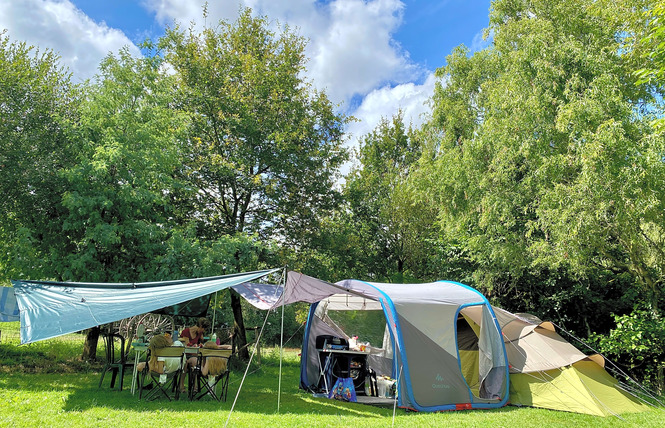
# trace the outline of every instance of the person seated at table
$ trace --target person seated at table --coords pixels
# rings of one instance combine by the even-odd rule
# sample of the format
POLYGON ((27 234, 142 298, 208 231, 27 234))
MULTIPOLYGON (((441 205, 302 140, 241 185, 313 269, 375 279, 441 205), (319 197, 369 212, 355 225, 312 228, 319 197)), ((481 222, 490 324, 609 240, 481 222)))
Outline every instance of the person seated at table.
MULTIPOLYGON (((209 375, 216 376, 223 373, 227 370, 227 366, 228 360, 225 358, 205 358, 201 371, 202 375, 205 376, 209 375)), ((203 346, 203 348, 216 349, 231 349, 231 345, 218 345, 214 342, 208 341, 203 346)))
POLYGON ((202 317, 198 319, 196 326, 185 328, 180 334, 179 340, 187 346, 193 346, 201 344, 203 341, 203 337, 205 333, 210 327, 210 321, 206 318, 202 317))
MULTIPOLYGON (((216 376, 226 371, 227 365, 227 360, 223 358, 206 358, 203 362, 203 366, 201 369, 201 373, 205 376, 209 374, 216 376)), ((231 345, 218 345, 212 341, 208 341, 201 347, 211 349, 231 349, 231 345)), ((189 368, 197 365, 198 356, 194 356, 187 359, 185 367, 183 369, 185 373, 189 374, 189 368)), ((180 380, 180 391, 181 393, 185 391, 184 383, 185 381, 185 376, 183 375, 180 380)))
MULTIPOLYGON (((179 360, 172 358, 166 358, 166 359, 157 357, 156 352, 157 349, 173 346, 173 343, 169 335, 160 335, 153 336, 150 340, 148 348, 150 351, 150 358, 148 362, 148 366, 151 371, 162 374, 171 372, 178 369, 179 365, 179 360)), ((146 362, 141 362, 137 364, 137 372, 141 372, 145 367, 146 362)))

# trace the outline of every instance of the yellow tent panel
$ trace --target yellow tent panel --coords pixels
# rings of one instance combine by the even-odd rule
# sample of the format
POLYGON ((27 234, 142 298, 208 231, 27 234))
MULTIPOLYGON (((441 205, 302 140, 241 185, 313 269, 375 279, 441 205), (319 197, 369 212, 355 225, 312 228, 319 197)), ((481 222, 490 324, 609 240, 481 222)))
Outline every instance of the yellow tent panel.
POLYGON ((583 360, 558 369, 539 372, 525 373, 514 373, 510 375, 510 404, 530 406, 602 416, 639 412, 647 410, 646 406, 618 387, 618 381, 606 372, 601 366, 590 360, 583 360))

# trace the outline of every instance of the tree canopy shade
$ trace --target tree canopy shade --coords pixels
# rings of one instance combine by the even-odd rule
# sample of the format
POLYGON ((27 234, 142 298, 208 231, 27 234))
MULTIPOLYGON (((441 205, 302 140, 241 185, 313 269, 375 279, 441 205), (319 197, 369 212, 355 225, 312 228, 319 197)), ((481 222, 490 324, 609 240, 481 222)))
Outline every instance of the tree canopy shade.
POLYGON ((581 277, 595 271, 628 272, 638 278, 654 308, 665 279, 663 261, 665 212, 663 139, 653 132, 647 112, 660 109, 653 93, 638 85, 632 71, 641 59, 633 55, 632 45, 644 27, 642 11, 650 1, 531 1, 495 0, 490 17, 491 47, 470 55, 463 46, 457 49, 437 73, 442 80, 434 93, 432 127, 439 130, 421 164, 420 182, 412 185, 420 190, 421 200, 438 205, 440 225, 448 238, 463 242, 477 266, 478 278, 483 284, 518 283, 519 278, 541 271, 581 277))
POLYGON ((221 21, 217 27, 207 27, 199 34, 176 27, 168 30, 160 42, 167 61, 175 69, 179 87, 178 104, 192 114, 187 139, 183 147, 183 163, 180 173, 193 190, 187 203, 196 215, 200 236, 209 237, 240 232, 258 233, 263 236, 298 237, 315 225, 318 211, 332 208, 339 198, 333 186, 340 166, 347 156, 342 146, 342 134, 347 118, 336 112, 324 93, 316 92, 303 77, 305 40, 286 28, 279 34, 272 33, 265 18, 253 17, 249 9, 243 11, 235 24, 221 21))
POLYGON ((665 80, 665 40, 665 1, 657 1, 645 13, 648 19, 648 29, 646 34, 640 41, 643 49, 642 54, 648 57, 651 61, 643 68, 636 73, 643 83, 650 83, 662 85, 665 80))

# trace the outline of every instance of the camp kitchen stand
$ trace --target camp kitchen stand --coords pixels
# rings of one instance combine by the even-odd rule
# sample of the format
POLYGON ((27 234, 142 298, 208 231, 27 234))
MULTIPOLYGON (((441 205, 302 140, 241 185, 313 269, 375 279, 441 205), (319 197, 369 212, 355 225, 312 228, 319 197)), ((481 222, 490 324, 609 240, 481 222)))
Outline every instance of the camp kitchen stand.
POLYGON ((319 367, 320 365, 318 387, 319 391, 324 392, 328 394, 338 378, 352 378, 357 395, 365 395, 365 380, 367 373, 367 352, 349 350, 348 342, 343 338, 325 335, 317 336, 317 350, 319 354, 319 367))

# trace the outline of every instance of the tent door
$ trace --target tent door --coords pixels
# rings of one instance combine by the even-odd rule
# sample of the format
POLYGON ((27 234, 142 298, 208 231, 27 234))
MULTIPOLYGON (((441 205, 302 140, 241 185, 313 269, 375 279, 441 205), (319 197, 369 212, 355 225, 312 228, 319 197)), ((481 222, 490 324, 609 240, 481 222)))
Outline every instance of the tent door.
POLYGON ((460 368, 466 382, 475 399, 482 402, 500 400, 504 398, 506 381, 506 371, 505 354, 502 347, 503 342, 490 311, 486 305, 477 305, 463 308, 457 319, 456 326, 460 368))

